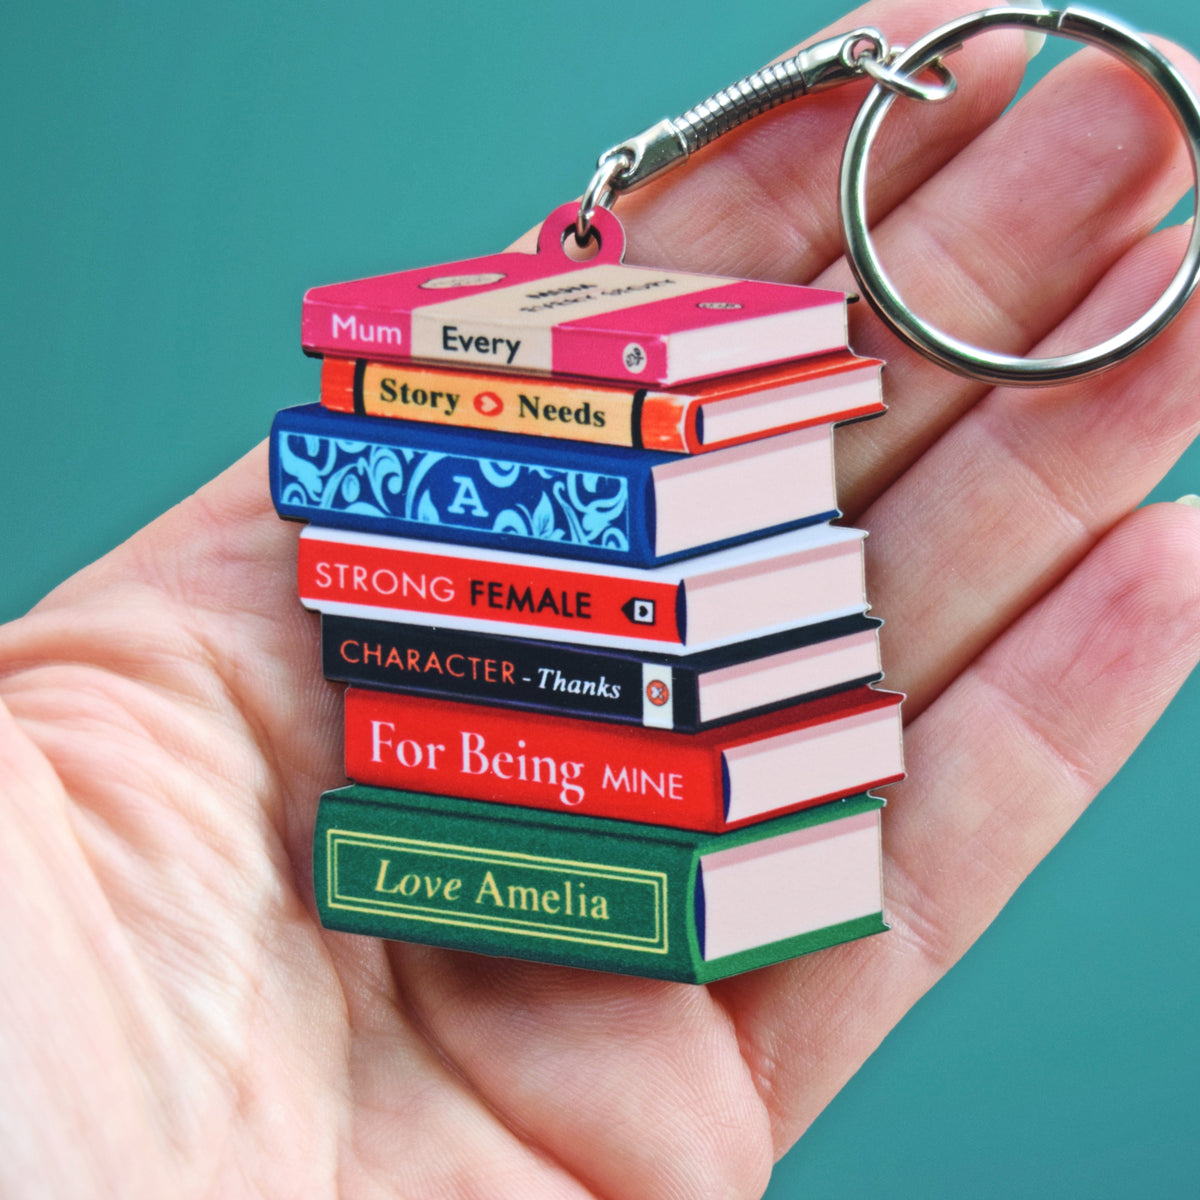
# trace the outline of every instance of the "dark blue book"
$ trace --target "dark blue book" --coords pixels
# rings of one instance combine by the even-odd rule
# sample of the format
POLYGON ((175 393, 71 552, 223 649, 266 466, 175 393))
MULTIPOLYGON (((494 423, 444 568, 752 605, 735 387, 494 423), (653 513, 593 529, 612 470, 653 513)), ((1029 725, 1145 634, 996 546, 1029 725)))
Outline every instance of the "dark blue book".
POLYGON ((787 704, 880 680, 878 618, 857 614, 692 654, 668 655, 651 651, 611 649, 324 614, 322 618, 323 670, 328 678, 367 687, 689 732, 715 726, 787 704))
POLYGON ((837 516, 831 426, 817 426, 702 454, 685 455, 492 432, 441 428, 416 422, 331 412, 317 404, 279 411, 272 429, 269 454, 272 496, 279 515, 330 527, 640 567, 651 567, 837 516))

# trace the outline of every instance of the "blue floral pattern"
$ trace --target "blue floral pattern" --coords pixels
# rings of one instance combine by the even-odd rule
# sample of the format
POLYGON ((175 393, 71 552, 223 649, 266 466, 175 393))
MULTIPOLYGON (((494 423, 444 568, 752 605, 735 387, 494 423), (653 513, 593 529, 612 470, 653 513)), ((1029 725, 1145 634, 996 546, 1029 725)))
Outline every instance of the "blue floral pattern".
POLYGON ((314 520, 323 512, 396 519, 427 525, 479 531, 621 552, 629 550, 629 482, 621 476, 334 438, 311 434, 285 433, 278 440, 279 496, 283 504, 311 509, 314 520))

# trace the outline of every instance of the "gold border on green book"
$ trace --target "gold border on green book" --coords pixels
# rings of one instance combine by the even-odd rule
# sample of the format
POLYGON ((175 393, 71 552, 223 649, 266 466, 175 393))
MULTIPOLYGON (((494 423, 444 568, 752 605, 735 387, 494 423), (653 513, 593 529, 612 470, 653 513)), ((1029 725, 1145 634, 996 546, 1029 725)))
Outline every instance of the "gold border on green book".
POLYGON ((326 831, 327 847, 327 907, 332 910, 366 913, 395 919, 543 938, 556 941, 615 948, 653 954, 669 954, 666 872, 467 846, 330 828, 326 831), (349 845, 364 849, 401 851, 405 853, 504 866, 615 881, 649 888, 652 897, 655 933, 650 937, 597 930, 594 934, 578 927, 481 914, 457 914, 442 908, 343 893, 338 881, 338 850, 349 845))

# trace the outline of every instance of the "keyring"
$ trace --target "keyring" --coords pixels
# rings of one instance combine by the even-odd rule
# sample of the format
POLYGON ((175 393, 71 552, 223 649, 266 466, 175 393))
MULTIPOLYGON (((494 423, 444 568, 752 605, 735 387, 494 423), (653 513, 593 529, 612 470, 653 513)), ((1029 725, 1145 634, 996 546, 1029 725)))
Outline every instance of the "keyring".
POLYGON ((1174 106, 1197 164, 1197 105, 1173 69, 1141 39, 1090 13, 1002 8, 957 21, 902 52, 877 29, 862 26, 814 42, 604 152, 581 199, 557 207, 539 227, 536 253, 519 249, 310 289, 303 300, 303 347, 323 357, 321 403, 281 411, 272 429, 269 475, 279 515, 308 522, 295 559, 302 602, 322 614, 322 658, 330 679, 347 683, 344 767, 355 784, 318 800, 312 887, 326 929, 698 985, 885 929, 878 787, 903 779, 901 695, 874 687, 885 669, 866 585, 865 532, 837 524, 836 426, 884 412, 883 363, 850 347, 843 292, 624 262, 625 232, 611 205, 750 120, 796 98, 856 83, 867 98, 845 165, 847 219, 861 280, 903 336, 956 370, 999 381, 1071 379, 1123 358, 1176 314, 1197 280, 1198 235, 1168 292, 1130 332, 1084 355, 1033 362, 991 356, 927 330, 896 296, 873 258, 865 222, 865 170, 872 138, 895 93, 932 103, 950 96, 956 78, 941 58, 982 28, 1018 24, 1116 48, 1174 106), (712 664, 739 683, 709 704, 712 664))
POLYGON ((937 85, 931 85, 895 69, 891 64, 899 49, 889 47, 883 37, 870 30, 859 42, 846 37, 839 54, 843 63, 849 70, 860 70, 881 86, 915 100, 923 102, 941 102, 953 95, 957 87, 957 80, 941 62, 934 62, 931 66, 938 80, 937 85))
MULTIPOLYGON (((1142 317, 1121 332, 1091 348, 1057 357, 1025 358, 986 351, 935 329, 906 306, 880 264, 867 228, 866 169, 873 140, 896 97, 895 91, 876 85, 858 112, 845 147, 841 169, 840 204, 846 253, 860 287, 882 319, 911 347, 953 372, 995 384, 1050 385, 1099 373, 1138 350, 1165 328, 1188 300, 1200 276, 1200 222, 1194 222, 1184 259, 1161 296, 1142 317)), ((1040 8, 1004 7, 976 12, 941 26, 896 55, 891 67, 897 74, 911 76, 958 48, 968 38, 995 28, 1022 27, 1083 42, 1112 53, 1138 73, 1170 107, 1188 145, 1200 207, 1200 108, 1188 84, 1170 62, 1143 37, 1108 15, 1076 7, 1048 11, 1040 8)))

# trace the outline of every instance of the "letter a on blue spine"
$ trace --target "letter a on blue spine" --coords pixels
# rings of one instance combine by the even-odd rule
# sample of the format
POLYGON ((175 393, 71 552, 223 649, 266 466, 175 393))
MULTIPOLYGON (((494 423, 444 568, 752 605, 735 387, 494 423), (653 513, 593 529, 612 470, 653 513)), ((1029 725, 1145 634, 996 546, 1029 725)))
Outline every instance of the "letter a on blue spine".
MULTIPOLYGON (((713 538, 710 514, 700 514, 672 553, 659 553, 656 536, 661 482, 654 469, 690 459, 682 455, 500 433, 452 429, 378 417, 361 417, 309 405, 279 411, 272 428, 270 474, 273 501, 280 515, 326 526, 643 567, 652 566, 836 516, 831 489, 813 488, 812 512, 805 494, 781 501, 774 478, 751 466, 737 466, 748 451, 716 451, 704 457, 700 467, 740 496, 757 486, 762 493, 732 535, 713 538)), ((821 481, 832 475, 831 462, 824 472, 806 472, 821 481)), ((761 448, 768 455, 778 441, 761 448)))
POLYGON ((864 794, 720 835, 357 786, 326 793, 320 802, 314 845, 314 877, 321 920, 330 929, 580 967, 694 983, 706 982, 883 930, 878 798, 864 794))

